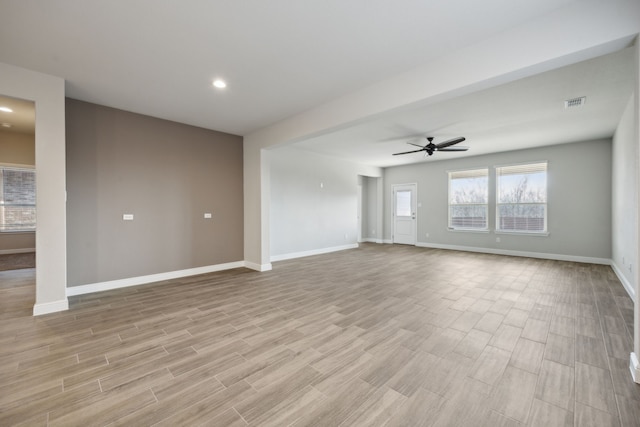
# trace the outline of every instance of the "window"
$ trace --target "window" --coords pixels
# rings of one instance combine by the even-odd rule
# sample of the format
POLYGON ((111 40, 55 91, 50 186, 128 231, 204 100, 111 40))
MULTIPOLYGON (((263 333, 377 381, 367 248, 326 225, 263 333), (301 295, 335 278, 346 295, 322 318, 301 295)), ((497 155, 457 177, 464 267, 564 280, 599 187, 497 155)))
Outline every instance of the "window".
POLYGON ((487 212, 488 208, 488 169, 475 169, 469 170, 449 172, 449 228, 453 229, 470 230, 488 230, 487 212))
POLYGON ((33 169, 0 166, 0 232, 15 231, 33 231, 36 227, 35 170, 33 169))
POLYGON ((547 161, 538 163, 508 166, 496 168, 497 193, 496 226, 497 231, 533 233, 546 233, 547 229, 547 161))
POLYGON ((412 211, 411 190, 398 190, 396 193, 396 216, 401 217, 407 217, 412 216, 412 211))

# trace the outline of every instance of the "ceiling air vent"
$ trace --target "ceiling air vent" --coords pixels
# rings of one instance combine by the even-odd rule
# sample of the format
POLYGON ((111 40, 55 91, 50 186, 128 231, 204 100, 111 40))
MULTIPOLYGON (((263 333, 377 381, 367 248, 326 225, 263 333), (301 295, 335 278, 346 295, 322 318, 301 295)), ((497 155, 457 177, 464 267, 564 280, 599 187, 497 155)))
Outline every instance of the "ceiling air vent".
POLYGON ((580 107, 584 105, 586 101, 586 97, 584 96, 582 97, 575 98, 569 99, 564 101, 564 105, 565 109, 567 108, 580 107))

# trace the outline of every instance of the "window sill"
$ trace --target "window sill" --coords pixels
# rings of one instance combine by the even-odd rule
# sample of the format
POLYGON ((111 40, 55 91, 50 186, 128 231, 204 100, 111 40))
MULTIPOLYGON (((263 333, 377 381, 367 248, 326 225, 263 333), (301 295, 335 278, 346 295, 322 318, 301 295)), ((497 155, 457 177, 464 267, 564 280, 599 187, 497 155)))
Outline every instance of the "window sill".
POLYGON ((515 231, 495 230, 493 234, 512 235, 524 236, 543 237, 547 237, 551 234, 548 232, 535 232, 515 231))
POLYGON ((447 230, 451 232, 475 233, 482 234, 487 234, 491 231, 487 229, 475 229, 455 228, 448 228, 447 230))

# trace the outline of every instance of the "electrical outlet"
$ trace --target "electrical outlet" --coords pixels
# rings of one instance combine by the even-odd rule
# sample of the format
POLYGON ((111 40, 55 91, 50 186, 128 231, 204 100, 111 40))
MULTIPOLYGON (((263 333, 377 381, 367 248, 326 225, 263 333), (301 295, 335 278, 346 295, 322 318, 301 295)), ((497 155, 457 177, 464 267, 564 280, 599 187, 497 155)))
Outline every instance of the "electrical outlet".
POLYGON ((372 235, 375 235, 376 233, 375 229, 373 230, 372 231, 372 235))
POLYGON ((425 233, 425 237, 428 238, 430 237, 430 234, 429 233, 425 233))
POLYGON ((348 235, 346 232, 344 235, 344 239, 347 240, 348 239, 348 235))
POLYGON ((499 243, 501 242, 501 238, 500 237, 496 237, 496 242, 499 243))

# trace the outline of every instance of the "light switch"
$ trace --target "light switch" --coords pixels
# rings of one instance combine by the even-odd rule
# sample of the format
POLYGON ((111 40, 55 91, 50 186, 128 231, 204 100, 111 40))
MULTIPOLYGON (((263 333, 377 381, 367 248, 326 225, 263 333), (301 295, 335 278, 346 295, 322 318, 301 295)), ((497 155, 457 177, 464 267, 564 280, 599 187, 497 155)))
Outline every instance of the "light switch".
POLYGON ((123 214, 123 220, 127 220, 130 221, 134 219, 134 215, 132 214, 123 214))
POLYGON ((204 218, 206 219, 210 219, 212 218, 212 214, 210 213, 204 213, 204 218))

